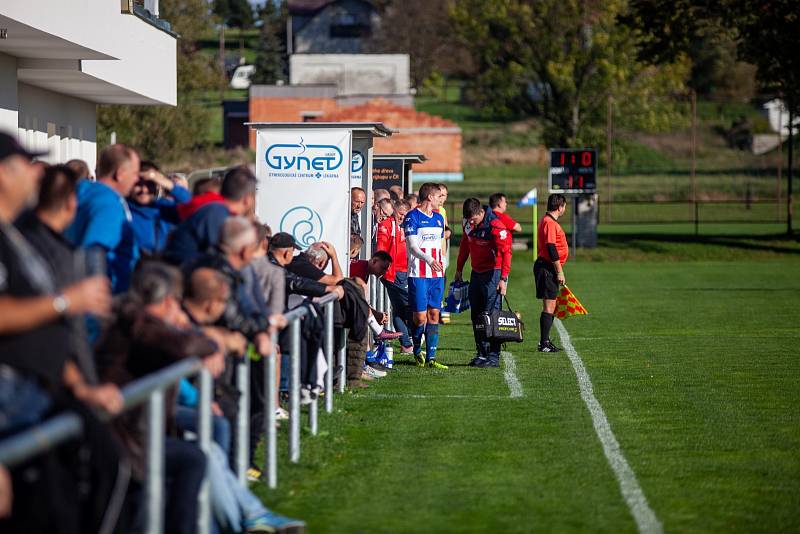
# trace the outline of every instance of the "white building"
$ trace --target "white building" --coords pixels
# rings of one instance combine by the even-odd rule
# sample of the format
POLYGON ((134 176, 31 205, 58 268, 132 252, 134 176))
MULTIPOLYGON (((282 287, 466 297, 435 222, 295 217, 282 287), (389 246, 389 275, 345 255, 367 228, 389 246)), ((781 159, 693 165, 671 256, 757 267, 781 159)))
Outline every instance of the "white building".
POLYGON ((145 0, 143 6, 131 0, 1 0, 0 5, 0 130, 17 133, 21 144, 32 150, 49 151, 46 161, 54 163, 80 157, 94 170, 97 150, 96 123, 96 104, 176 105, 176 35, 169 31, 169 24, 158 18, 158 0, 145 0))

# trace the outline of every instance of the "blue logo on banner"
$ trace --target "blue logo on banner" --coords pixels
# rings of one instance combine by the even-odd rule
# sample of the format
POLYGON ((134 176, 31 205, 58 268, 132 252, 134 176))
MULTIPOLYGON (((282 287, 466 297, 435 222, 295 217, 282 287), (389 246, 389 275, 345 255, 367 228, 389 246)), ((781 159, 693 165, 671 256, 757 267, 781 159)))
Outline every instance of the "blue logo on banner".
POLYGON ((307 248, 315 242, 321 241, 323 233, 323 223, 320 215, 315 211, 310 208, 303 206, 299 206, 289 210, 283 216, 280 222, 280 232, 285 232, 291 234, 299 246, 303 248, 307 248))
POLYGON ((354 151, 352 155, 351 173, 360 173, 364 166, 364 158, 362 153, 358 151, 354 151))
POLYGON ((333 145, 320 145, 312 144, 306 145, 301 137, 299 144, 275 144, 268 147, 265 154, 266 163, 271 169, 287 171, 335 171, 342 165, 343 157, 341 150, 333 145))

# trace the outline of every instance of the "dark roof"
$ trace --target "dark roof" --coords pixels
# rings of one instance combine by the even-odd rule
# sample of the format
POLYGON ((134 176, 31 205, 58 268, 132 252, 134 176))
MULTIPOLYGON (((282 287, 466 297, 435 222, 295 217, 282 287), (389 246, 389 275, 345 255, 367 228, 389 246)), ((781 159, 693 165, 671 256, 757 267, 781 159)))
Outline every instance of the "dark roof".
POLYGON ((308 15, 313 14, 330 4, 335 2, 337 0, 289 0, 288 5, 289 15, 308 15))
MULTIPOLYGON (((288 0, 288 10, 290 15, 312 15, 316 13, 331 4, 335 3, 340 0, 288 0)), ((369 4, 374 10, 374 7, 369 0, 360 0, 364 3, 369 4)))

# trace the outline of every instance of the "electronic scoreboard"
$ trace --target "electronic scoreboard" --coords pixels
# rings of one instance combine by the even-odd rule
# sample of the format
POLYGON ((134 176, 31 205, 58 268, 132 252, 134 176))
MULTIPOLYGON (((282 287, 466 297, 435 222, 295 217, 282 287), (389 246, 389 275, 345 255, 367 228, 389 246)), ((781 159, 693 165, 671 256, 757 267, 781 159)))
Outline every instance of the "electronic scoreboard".
POLYGON ((596 189, 597 154, 595 149, 550 149, 549 185, 550 193, 564 193, 569 194, 594 193, 596 189))

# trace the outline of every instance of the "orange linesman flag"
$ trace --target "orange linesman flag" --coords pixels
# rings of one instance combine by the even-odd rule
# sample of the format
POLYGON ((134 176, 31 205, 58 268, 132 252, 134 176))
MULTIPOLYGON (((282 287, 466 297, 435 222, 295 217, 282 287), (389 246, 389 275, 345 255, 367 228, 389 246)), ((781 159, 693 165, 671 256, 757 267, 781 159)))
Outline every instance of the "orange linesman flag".
POLYGON ((588 312, 567 286, 563 286, 560 291, 559 295, 557 296, 556 317, 559 319, 565 319, 572 316, 589 314, 588 312))

